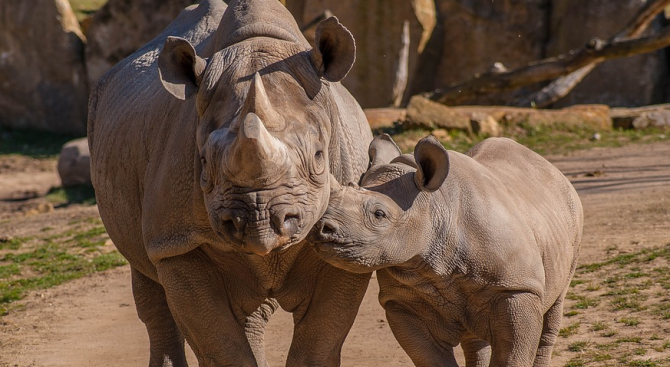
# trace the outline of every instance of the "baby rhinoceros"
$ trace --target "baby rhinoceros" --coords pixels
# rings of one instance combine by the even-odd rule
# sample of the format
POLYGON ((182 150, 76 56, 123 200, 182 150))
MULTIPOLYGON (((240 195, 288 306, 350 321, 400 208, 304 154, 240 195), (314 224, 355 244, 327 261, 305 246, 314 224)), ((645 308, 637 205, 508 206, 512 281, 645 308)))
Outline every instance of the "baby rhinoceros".
POLYGON ((326 213, 315 228, 316 250, 323 260, 353 273, 376 271, 380 289, 379 299, 395 337, 417 366, 457 366, 452 347, 461 343, 468 366, 548 366, 561 321, 563 301, 575 269, 583 227, 583 213, 580 199, 570 183, 559 170, 539 155, 512 140, 501 138, 488 138, 465 154, 448 151, 432 136, 422 139, 416 146, 414 155, 402 154, 389 136, 379 136, 370 145, 371 166, 362 179, 362 188, 334 186, 326 213))

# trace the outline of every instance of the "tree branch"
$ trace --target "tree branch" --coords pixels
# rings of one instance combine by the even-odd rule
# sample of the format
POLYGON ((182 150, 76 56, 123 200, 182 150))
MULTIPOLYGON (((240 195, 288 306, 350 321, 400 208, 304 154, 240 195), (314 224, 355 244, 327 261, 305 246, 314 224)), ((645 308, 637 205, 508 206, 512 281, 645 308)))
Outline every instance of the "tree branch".
MULTIPOLYGON (((540 90, 532 93, 518 100, 513 104, 519 106, 534 106, 540 108, 546 107, 566 96, 577 85, 600 63, 593 63, 577 70, 568 75, 562 76, 540 90)), ((622 40, 627 38, 638 37, 644 32, 656 17, 666 6, 670 5, 670 0, 658 0, 647 2, 638 13, 627 25, 616 34, 610 38, 610 42, 622 40)))
POLYGON ((670 45, 670 30, 666 29, 657 34, 648 37, 631 39, 628 37, 637 37, 644 32, 655 18, 657 14, 670 4, 670 0, 649 0, 630 22, 607 42, 594 38, 582 49, 574 50, 554 58, 543 59, 518 69, 507 71, 492 70, 467 81, 427 93, 428 98, 447 104, 457 104, 461 101, 487 93, 509 90, 535 83, 560 78, 550 85, 515 104, 525 106, 533 105, 543 107, 552 103, 566 95, 598 64, 608 59, 631 56, 636 54, 650 52, 670 45))

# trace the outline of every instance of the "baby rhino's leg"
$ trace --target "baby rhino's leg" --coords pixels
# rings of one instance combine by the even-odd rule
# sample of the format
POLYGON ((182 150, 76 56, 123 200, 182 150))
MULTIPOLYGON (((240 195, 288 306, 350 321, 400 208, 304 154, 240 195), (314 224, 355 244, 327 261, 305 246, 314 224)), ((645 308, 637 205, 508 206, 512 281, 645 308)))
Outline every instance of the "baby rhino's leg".
POLYGON ((509 292, 497 300, 492 309, 490 325, 492 353, 490 366, 503 367, 501 366, 512 367, 532 366, 535 358, 543 327, 543 319, 541 301, 538 296, 529 293, 519 292, 509 292))
MULTIPOLYGON (((431 319, 430 317, 423 317, 408 310, 395 302, 389 301, 384 306, 389 324, 394 335, 401 346, 409 356, 417 367, 435 367, 439 366, 448 367, 458 367, 453 351, 453 346, 443 341, 437 340, 427 325, 431 319)), ((433 325, 434 329, 444 325, 433 325)))
POLYGON ((549 367, 553 348, 559 332, 563 311, 563 301, 566 291, 561 296, 550 308, 544 315, 544 321, 542 333, 539 345, 535 359, 534 367, 549 367))
POLYGON ((468 333, 462 338, 461 344, 465 357, 466 363, 466 367, 485 367, 489 366, 491 354, 491 348, 488 342, 479 338, 473 334, 468 333))

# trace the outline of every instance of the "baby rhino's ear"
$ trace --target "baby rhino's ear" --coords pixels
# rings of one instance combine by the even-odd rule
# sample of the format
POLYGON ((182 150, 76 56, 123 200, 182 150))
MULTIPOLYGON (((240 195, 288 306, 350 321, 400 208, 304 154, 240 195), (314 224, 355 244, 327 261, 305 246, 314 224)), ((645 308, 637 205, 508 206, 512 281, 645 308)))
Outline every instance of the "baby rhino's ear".
POLYGON ((448 152, 433 135, 424 138, 418 142, 415 148, 414 155, 418 167, 414 177, 416 186, 423 191, 433 192, 439 189, 448 175, 449 169, 449 159, 448 152))
POLYGON ((368 150, 370 161, 370 167, 381 164, 388 164, 395 158, 401 155, 401 151, 392 139, 389 134, 381 134, 374 138, 370 145, 368 150))

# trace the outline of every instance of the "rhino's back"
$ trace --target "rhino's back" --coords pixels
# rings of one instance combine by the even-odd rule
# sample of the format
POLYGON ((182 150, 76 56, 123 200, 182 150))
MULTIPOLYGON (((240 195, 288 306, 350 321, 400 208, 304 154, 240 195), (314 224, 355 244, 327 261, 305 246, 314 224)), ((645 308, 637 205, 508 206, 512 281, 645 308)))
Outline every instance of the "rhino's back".
POLYGON ((157 37, 139 50, 115 66, 102 77, 92 92, 89 103, 88 137, 91 154, 91 173, 101 216, 111 238, 119 249, 137 269, 148 275, 154 272, 143 245, 142 218, 144 193, 151 181, 163 179, 158 172, 151 172, 151 165, 169 155, 174 165, 187 167, 184 174, 192 173, 193 141, 195 136, 196 118, 194 102, 177 100, 163 89, 160 81, 156 64, 159 52, 167 36, 177 36, 185 38, 191 42, 199 53, 205 50, 225 8, 225 4, 217 0, 207 0, 196 6, 189 7, 157 37))
MULTIPOLYGON (((574 270, 580 245, 583 222, 583 214, 580 200, 572 185, 562 173, 552 164, 535 152, 509 139, 501 138, 488 139, 476 146, 467 153, 475 162, 472 167, 487 178, 487 182, 477 189, 485 207, 478 215, 487 216, 489 223, 498 223, 500 227, 494 229, 507 238, 507 243, 520 247, 511 252, 513 257, 528 262, 521 268, 532 268, 543 272, 537 276, 542 283, 541 287, 546 297, 547 307, 563 292, 574 270)), ((513 269, 512 274, 519 274, 523 277, 532 278, 519 269, 513 269)))

